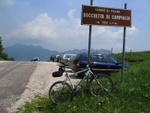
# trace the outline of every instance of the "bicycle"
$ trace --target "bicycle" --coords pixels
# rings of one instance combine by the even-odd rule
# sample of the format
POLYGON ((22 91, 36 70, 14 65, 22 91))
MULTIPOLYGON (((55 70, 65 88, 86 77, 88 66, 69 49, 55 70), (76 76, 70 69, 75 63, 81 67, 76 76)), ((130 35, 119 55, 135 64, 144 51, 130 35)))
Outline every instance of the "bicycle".
POLYGON ((62 76, 65 71, 65 76, 66 76, 65 80, 61 81, 58 81, 52 84, 49 90, 49 99, 55 104, 62 104, 66 102, 74 100, 73 99, 73 98, 78 91, 82 86, 83 81, 87 80, 86 86, 87 85, 90 92, 93 96, 98 97, 98 98, 103 96, 107 93, 111 93, 113 91, 114 87, 113 82, 110 77, 105 74, 101 73, 102 74, 94 74, 91 69, 92 69, 93 65, 93 63, 89 63, 86 68, 80 71, 74 73, 70 75, 69 75, 66 69, 65 65, 61 65, 59 66, 59 70, 55 72, 53 72, 52 76, 54 77, 58 77, 62 76), (81 79, 77 85, 74 85, 71 80, 70 76, 80 74, 78 73, 83 73, 84 71, 85 75, 82 79, 81 79), (69 80, 69 84, 68 82, 69 80))

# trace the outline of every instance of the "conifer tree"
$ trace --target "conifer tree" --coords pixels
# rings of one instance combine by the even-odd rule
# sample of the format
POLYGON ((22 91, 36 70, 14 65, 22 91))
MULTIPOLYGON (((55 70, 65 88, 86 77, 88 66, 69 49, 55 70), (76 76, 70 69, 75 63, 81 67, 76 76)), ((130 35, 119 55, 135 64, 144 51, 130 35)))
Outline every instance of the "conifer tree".
POLYGON ((0 35, 0 57, 2 57, 3 48, 2 43, 2 37, 0 35))

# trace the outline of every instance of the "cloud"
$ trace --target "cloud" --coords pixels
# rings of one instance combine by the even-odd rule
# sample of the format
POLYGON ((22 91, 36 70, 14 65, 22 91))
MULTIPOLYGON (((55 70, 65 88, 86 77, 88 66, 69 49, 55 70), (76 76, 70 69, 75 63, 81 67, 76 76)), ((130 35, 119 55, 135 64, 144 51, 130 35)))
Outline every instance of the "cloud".
POLYGON ((75 11, 76 10, 70 10, 68 13, 68 17, 72 19, 74 18, 74 15, 73 15, 75 11))
POLYGON ((52 26, 54 26, 54 22, 51 17, 49 17, 47 13, 42 13, 44 14, 41 14, 34 20, 27 23, 23 25, 18 29, 11 34, 16 35, 23 35, 27 37, 33 38, 42 37, 55 37, 56 35, 57 34, 53 31, 52 26))
MULTIPOLYGON (((48 13, 43 13, 39 15, 33 20, 22 25, 18 28, 13 31, 8 37, 9 41, 11 41, 15 43, 26 43, 34 45, 40 45, 46 48, 54 50, 63 51, 70 49, 84 49, 88 48, 88 33, 89 33, 87 25, 81 25, 80 22, 81 20, 78 18, 74 18, 74 16, 75 10, 70 10, 68 13, 68 18, 54 19, 47 14, 48 13)), ((92 48, 97 49, 105 48, 103 49, 117 48, 118 50, 123 47, 122 46, 123 29, 120 27, 116 28, 110 27, 98 26, 94 27, 93 25, 92 36, 92 48)), ((138 32, 137 28, 133 26, 133 27, 129 29, 127 34, 132 37, 138 32)))
POLYGON ((139 32, 138 28, 135 27, 135 26, 131 26, 133 27, 127 29, 127 33, 130 38, 134 38, 131 36, 134 36, 138 34, 139 32))
MULTIPOLYGON (((97 27, 93 29, 93 30, 92 42, 93 48, 103 48, 111 50, 111 48, 115 48, 114 49, 115 52, 122 51, 123 43, 123 27, 107 27, 97 26, 99 27, 95 26, 97 27)), ((127 29, 126 32, 126 39, 128 42, 132 42, 132 41, 136 40, 137 36, 138 36, 139 30, 134 26, 130 27, 132 28, 125 28, 127 29)), ((126 49, 129 50, 130 50, 130 44, 129 46, 127 42, 126 43, 126 49)))

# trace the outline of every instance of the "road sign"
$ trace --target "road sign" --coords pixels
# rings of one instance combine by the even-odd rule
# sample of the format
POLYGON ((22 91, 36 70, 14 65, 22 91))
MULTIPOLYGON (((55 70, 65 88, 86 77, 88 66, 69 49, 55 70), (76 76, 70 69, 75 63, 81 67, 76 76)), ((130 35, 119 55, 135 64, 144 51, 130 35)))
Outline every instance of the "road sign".
POLYGON ((82 11, 81 24, 93 25, 97 25, 112 26, 131 27, 131 10, 123 9, 112 8, 100 7, 94 6, 82 5, 82 11))

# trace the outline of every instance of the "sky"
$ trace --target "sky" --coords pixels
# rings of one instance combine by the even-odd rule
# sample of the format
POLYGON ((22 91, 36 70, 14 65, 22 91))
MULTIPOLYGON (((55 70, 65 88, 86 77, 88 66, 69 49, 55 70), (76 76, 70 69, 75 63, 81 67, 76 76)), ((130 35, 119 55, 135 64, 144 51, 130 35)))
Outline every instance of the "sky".
MULTIPOLYGON (((20 43, 21 44, 40 46, 47 49, 62 52, 69 50, 78 49, 88 49, 89 33, 89 25, 81 25, 81 17, 82 5, 90 5, 90 0, 0 0, 0 36, 2 37, 2 41, 4 48, 20 43)), ((127 3, 127 9, 131 10, 132 18, 132 27, 127 27, 126 32, 125 51, 129 52, 130 51, 143 51, 150 50, 150 7, 150 0, 93 0, 93 6, 107 7, 112 8, 124 9, 124 4, 127 3)), ((122 52, 123 44, 123 27, 102 26, 98 26, 92 25, 91 44, 91 48, 96 50, 100 49, 104 49, 111 50, 112 47, 114 52, 122 52)))

